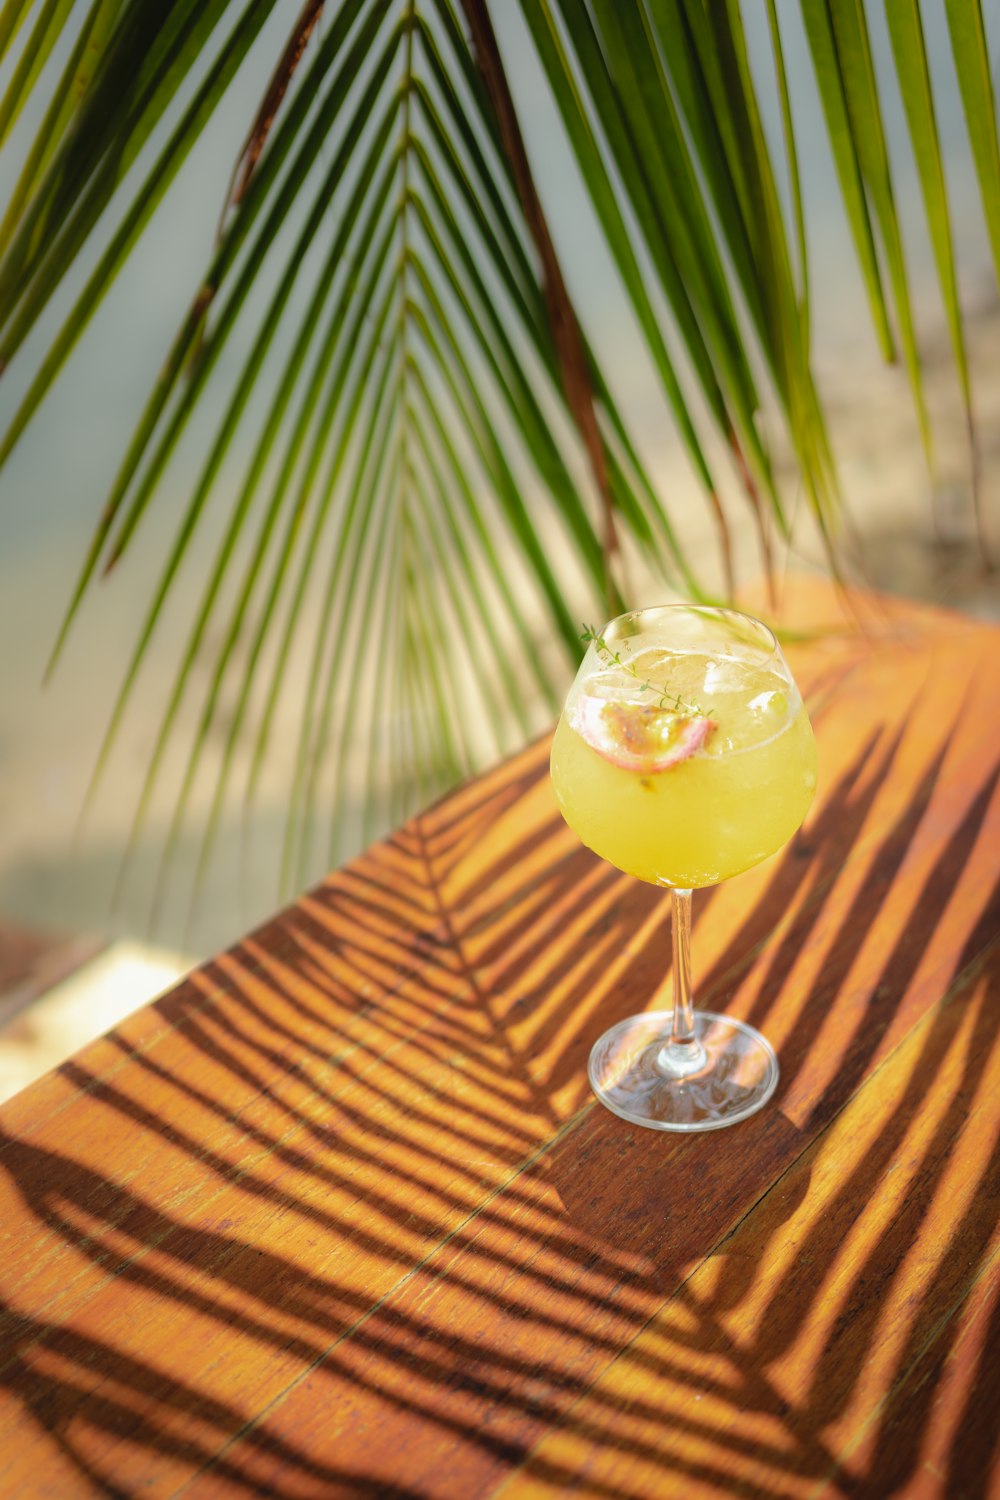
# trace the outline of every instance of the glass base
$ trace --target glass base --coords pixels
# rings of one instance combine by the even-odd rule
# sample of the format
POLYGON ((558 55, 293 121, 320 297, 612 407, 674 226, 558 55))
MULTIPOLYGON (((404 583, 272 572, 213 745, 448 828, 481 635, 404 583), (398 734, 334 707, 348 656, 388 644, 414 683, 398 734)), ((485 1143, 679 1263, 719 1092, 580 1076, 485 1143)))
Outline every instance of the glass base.
POLYGON ((744 1022, 711 1013, 695 1011, 694 1041, 675 1047, 670 1042, 672 1011, 654 1011, 627 1018, 609 1029, 594 1045, 587 1065, 590 1083, 598 1099, 617 1115, 638 1125, 654 1129, 692 1132, 723 1128, 743 1120, 761 1108, 773 1095, 780 1075, 775 1053, 765 1038, 744 1022))

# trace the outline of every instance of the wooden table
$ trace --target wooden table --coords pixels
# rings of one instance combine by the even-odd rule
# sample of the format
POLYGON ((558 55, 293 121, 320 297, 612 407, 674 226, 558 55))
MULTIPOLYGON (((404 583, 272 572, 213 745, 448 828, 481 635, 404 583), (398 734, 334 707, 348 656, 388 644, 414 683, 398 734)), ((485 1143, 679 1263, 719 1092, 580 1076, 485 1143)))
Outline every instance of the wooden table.
POLYGON ((640 1131, 593 1104, 584 1075, 589 1045, 609 1022, 656 1002, 669 965, 668 903, 596 861, 557 818, 543 742, 423 814, 0 1111, 3 1326, 0 1494, 10 1496, 727 1496, 985 1496, 1000 1493, 997 1256, 1000 976, 1000 632, 953 615, 862 598, 846 617, 824 585, 791 586, 787 619, 834 629, 788 653, 813 711, 821 752, 821 795, 804 829, 776 860, 696 899, 694 947, 698 997, 760 1026, 778 1048, 783 1078, 771 1107, 732 1131, 689 1137, 640 1131))

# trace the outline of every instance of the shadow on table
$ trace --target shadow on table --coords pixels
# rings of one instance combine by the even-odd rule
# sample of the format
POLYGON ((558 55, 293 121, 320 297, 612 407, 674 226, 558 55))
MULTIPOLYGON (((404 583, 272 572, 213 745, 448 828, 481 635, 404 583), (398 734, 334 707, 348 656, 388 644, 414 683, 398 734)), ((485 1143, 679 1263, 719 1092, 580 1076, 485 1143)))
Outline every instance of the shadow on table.
MULTIPOLYGON (((778 1108, 733 1132, 740 1162, 714 1136, 653 1138, 594 1107, 583 1083, 586 1049, 597 1028, 648 1003, 661 982, 668 935, 660 895, 598 864, 547 814, 494 863, 479 862, 483 836, 544 773, 543 753, 401 831, 329 882, 267 939, 251 939, 160 1003, 171 1043, 135 1046, 114 1036, 121 1064, 98 1072, 76 1059, 62 1073, 133 1133, 170 1151, 172 1190, 31 1141, 0 1136, 0 1163, 69 1266, 36 1317, 5 1308, 3 1381, 89 1482, 111 1496, 135 1493, 122 1468, 200 1476, 236 1495, 488 1495, 512 1473, 553 1491, 636 1498, 693 1482, 762 1499, 800 1493, 803 1479, 849 1497, 901 1493, 917 1471, 937 1387, 955 1339, 954 1308, 989 1262, 996 1153, 966 1185, 949 1241, 889 1331, 883 1319, 929 1212, 969 1134, 998 1023, 998 964, 981 965, 1000 921, 1000 882, 989 893, 947 975, 951 1003, 913 1008, 913 1062, 877 1135, 863 1140, 833 1190, 822 1184, 834 1125, 908 999, 955 880, 977 849, 999 769, 977 787, 916 888, 912 916, 861 1006, 843 1005, 853 955, 888 889, 924 834, 948 739, 933 750, 909 802, 887 827, 878 818, 878 799, 905 736, 861 744, 807 835, 788 849, 737 934, 706 974, 706 994, 738 992, 750 952, 766 972, 753 1019, 795 1011, 783 1058, 783 1095, 806 1086, 820 1035, 841 996, 840 1069, 796 1123, 778 1108), (92 1293, 96 1273, 135 1325, 154 1318, 178 1340, 156 1363, 67 1321, 92 1293), (843 1246, 898 1161, 909 1185, 883 1229, 849 1262, 843 1246), (852 1415, 869 1362, 882 1359, 885 1402, 854 1459, 837 1458, 870 1411, 852 1415), (797 957, 820 939, 831 957, 811 994, 788 993, 797 957), (859 847, 868 859, 836 918, 830 905, 859 847), (952 1053, 951 1080, 929 1121, 919 1106, 952 1053), (206 1179, 221 1215, 205 1222, 206 1179)), ((997 1343, 990 1328, 957 1403, 943 1484, 947 1493, 985 1497, 990 1469, 983 1400, 997 1343)))

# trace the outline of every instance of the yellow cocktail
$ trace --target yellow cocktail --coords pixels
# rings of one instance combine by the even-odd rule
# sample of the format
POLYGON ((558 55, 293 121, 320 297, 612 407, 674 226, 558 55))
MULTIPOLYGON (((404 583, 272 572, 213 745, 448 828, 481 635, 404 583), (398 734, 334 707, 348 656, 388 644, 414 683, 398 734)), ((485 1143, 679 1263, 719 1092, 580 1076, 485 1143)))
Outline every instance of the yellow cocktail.
POLYGON ((746 1118, 770 1099, 778 1079, 777 1059, 767 1041, 744 1022, 694 1009, 690 989, 689 931, 692 889, 729 879, 774 854, 802 823, 816 790, 817 758, 813 734, 799 693, 772 633, 758 621, 734 611, 688 606, 669 606, 625 615, 589 635, 590 647, 567 699, 553 742, 550 771, 561 812, 586 845, 625 872, 672 890, 674 1011, 647 1012, 615 1024, 592 1048, 588 1073, 601 1102, 631 1121, 654 1128, 693 1131, 719 1128, 746 1118))
POLYGON ((688 889, 713 884, 746 870, 781 848, 802 822, 816 786, 816 752, 812 729, 798 693, 781 673, 750 663, 733 663, 697 654, 676 654, 654 648, 632 658, 640 681, 650 685, 642 695, 635 677, 599 666, 561 718, 552 749, 551 774, 562 814, 587 846, 622 870, 648 882, 688 889), (657 770, 657 750, 671 721, 700 718, 709 726, 703 744, 685 757, 657 770), (616 751, 630 715, 636 720, 630 741, 644 739, 654 746, 644 765, 640 747, 624 757, 616 751), (689 700, 702 714, 684 713, 689 700))

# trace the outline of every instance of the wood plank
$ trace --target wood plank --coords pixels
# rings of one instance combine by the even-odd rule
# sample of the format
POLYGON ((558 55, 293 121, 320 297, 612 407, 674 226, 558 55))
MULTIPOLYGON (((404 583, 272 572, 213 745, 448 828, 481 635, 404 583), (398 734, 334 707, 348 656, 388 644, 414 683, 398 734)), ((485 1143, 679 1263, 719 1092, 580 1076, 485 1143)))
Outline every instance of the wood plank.
POLYGON ((966 1450, 957 1435, 978 1422, 996 1432, 996 1402, 972 1377, 986 1337, 983 1325, 1000 1252, 997 1206, 1000 941, 925 1018, 757 1207, 673 1295, 496 1494, 575 1494, 652 1497, 676 1491, 703 1496, 909 1495, 916 1476, 923 1495, 986 1494, 991 1476, 991 1443, 966 1450), (928 1372, 954 1358, 947 1412, 927 1423, 928 1372))
MULTIPOLYGON (((819 1197, 810 1167, 851 1110, 875 1117, 888 1079, 904 1091, 903 1129, 929 1130, 899 1060, 937 1015, 975 1005, 968 976, 997 933, 996 633, 956 618, 897 610, 890 636, 866 641, 853 631, 791 649, 817 718, 824 787, 806 828, 778 860, 703 897, 695 913, 695 961, 702 997, 761 1024, 779 1047, 784 1078, 774 1109, 720 1137, 653 1139, 592 1105, 583 1070, 593 1036, 618 1015, 659 1002, 670 935, 661 895, 613 873, 582 850, 553 809, 544 741, 408 824, 263 929, 0 1112, 0 1208, 6 1324, 0 1408, 0 1481, 5 1493, 87 1494, 113 1483, 121 1493, 487 1495, 505 1483, 550 1486, 546 1441, 578 1443, 550 1472, 582 1485, 618 1431, 614 1371, 632 1367, 640 1388, 680 1379, 650 1330, 674 1325, 687 1288, 731 1265, 730 1291, 753 1274, 723 1244, 774 1245, 797 1213, 814 1239, 828 1222, 821 1209, 860 1181, 835 1154, 819 1197)), ((738 1419, 732 1431, 789 1482, 835 1485, 840 1452, 865 1473, 871 1401, 827 1441, 820 1392, 807 1445, 775 1406, 738 1419)), ((740 1379, 769 1391, 764 1327, 755 1325, 740 1379)), ((801 621, 832 617, 829 593, 794 604, 801 621)), ((961 1393, 942 1416, 942 1433, 970 1422, 961 1393)), ((645 1450, 629 1483, 645 1484, 643 1462, 670 1473, 659 1449, 645 1450)), ((713 1308, 713 1326, 737 1338, 734 1307, 713 1308)), ((802 1360, 822 1349, 806 1308, 802 1360)), ((905 1380, 885 1410, 905 1422, 905 1380)))

